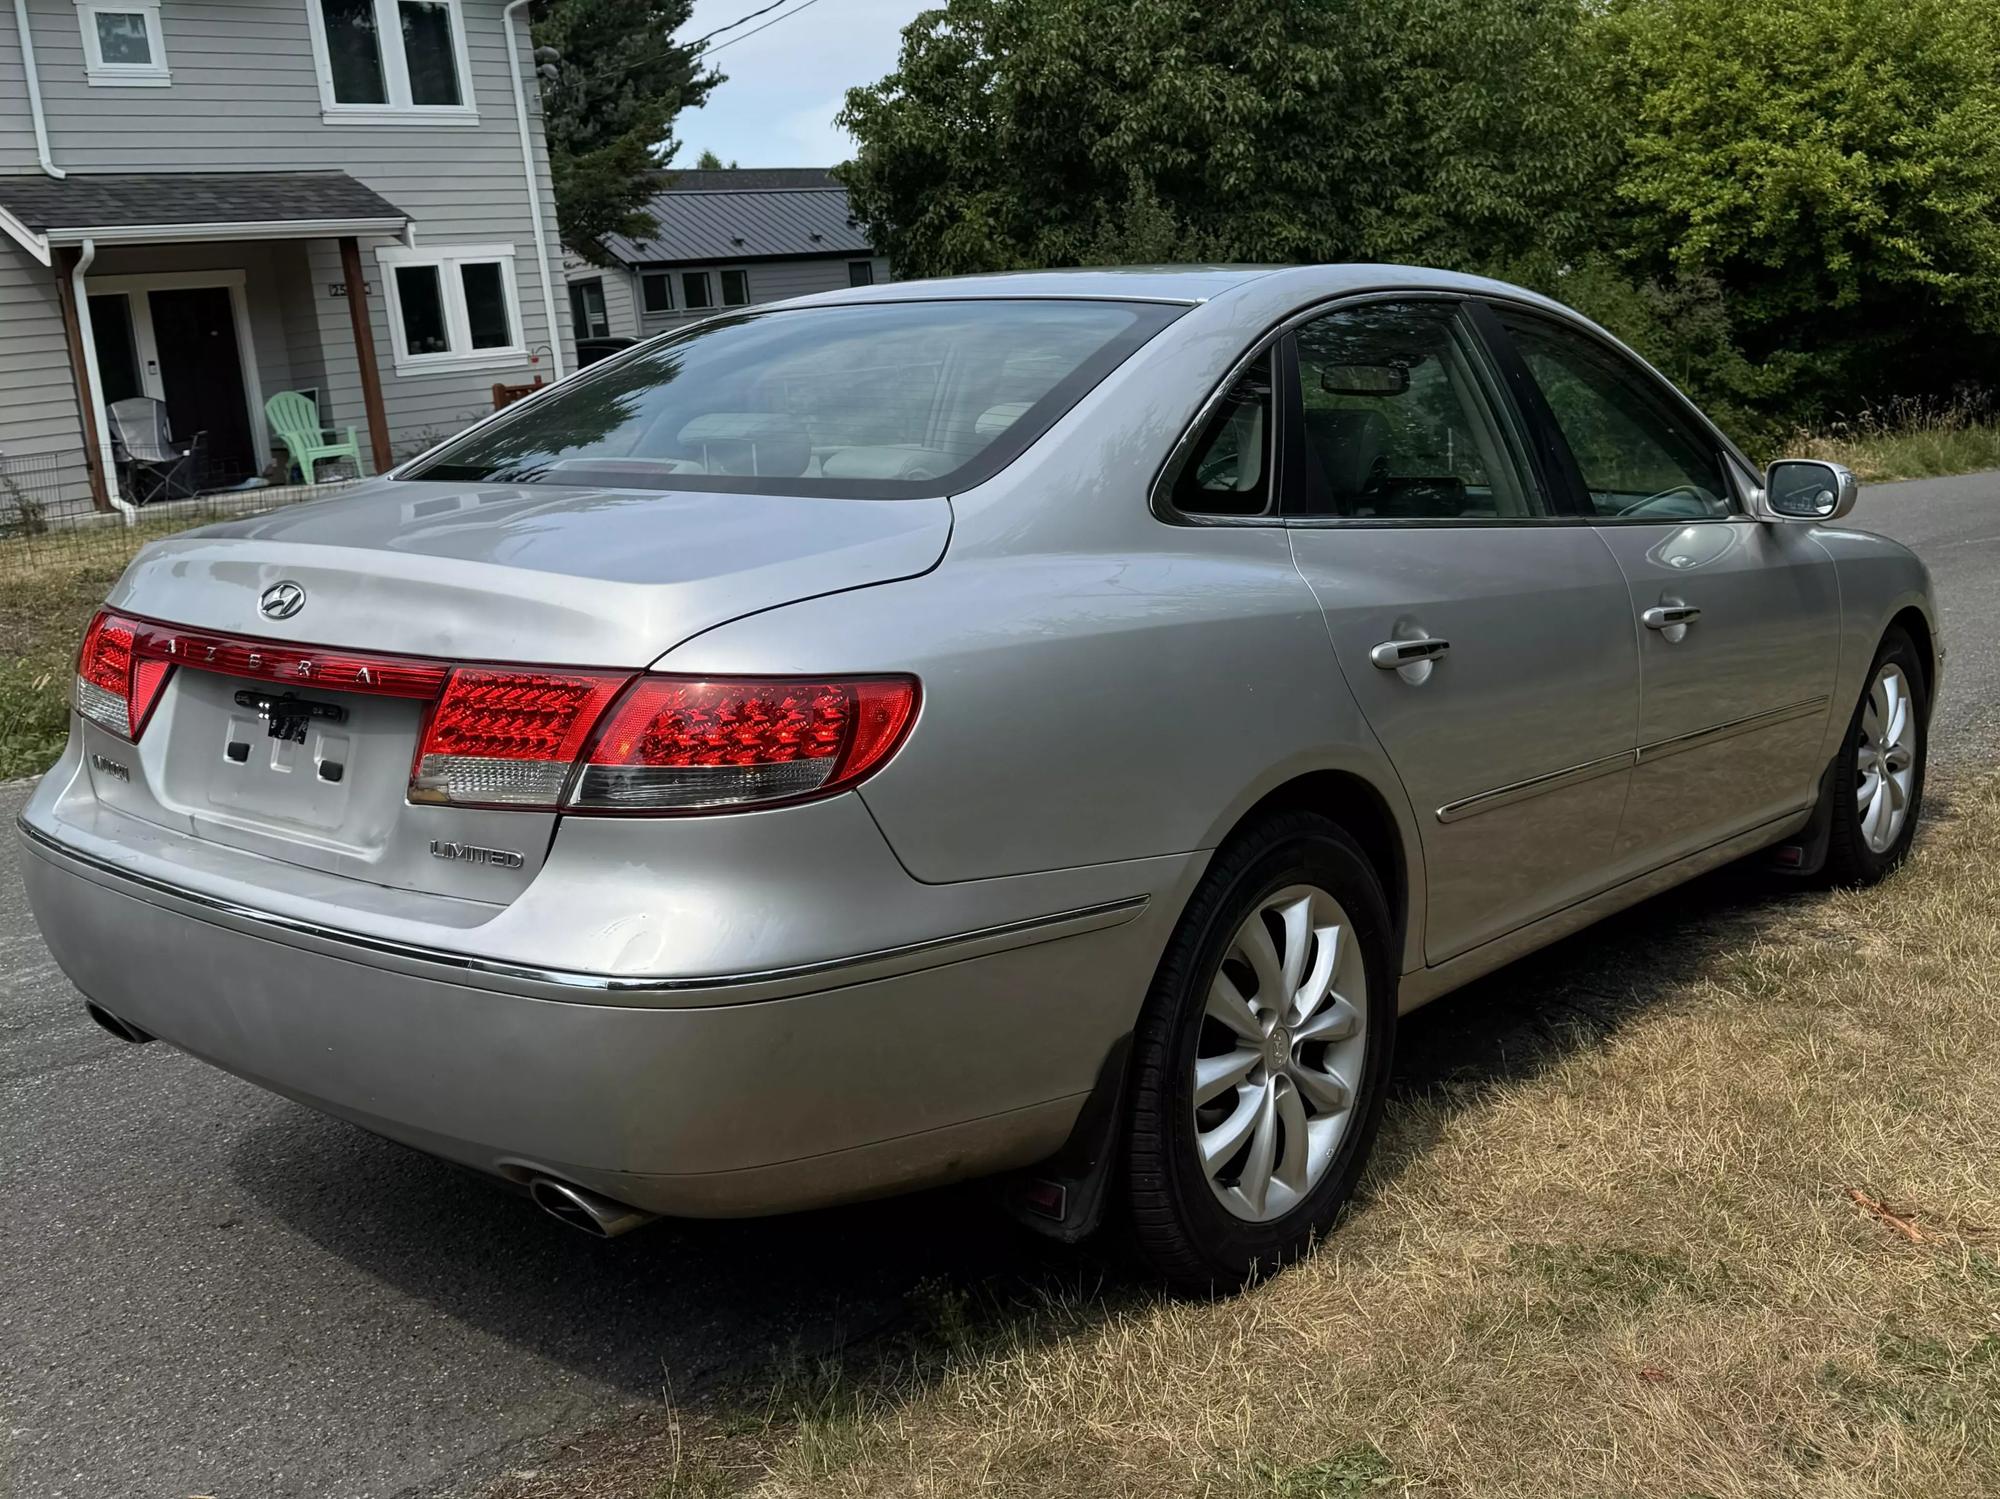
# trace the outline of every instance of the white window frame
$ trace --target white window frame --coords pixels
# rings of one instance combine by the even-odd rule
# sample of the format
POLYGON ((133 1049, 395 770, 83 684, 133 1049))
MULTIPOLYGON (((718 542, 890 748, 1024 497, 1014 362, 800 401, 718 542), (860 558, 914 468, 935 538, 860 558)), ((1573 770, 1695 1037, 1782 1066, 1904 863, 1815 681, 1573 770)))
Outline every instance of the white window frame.
POLYGON ((171 77, 164 46, 159 0, 75 0, 82 35, 87 80, 91 86, 160 87, 170 85, 171 77), (146 64, 111 64, 103 60, 96 20, 98 12, 140 15, 144 21, 151 61, 146 64))
POLYGON ((713 267, 695 267, 674 272, 681 280, 678 290, 682 310, 690 314, 706 316, 722 309, 719 299, 719 287, 714 279, 713 267), (691 298, 687 296, 687 277, 698 276, 703 278, 706 290, 706 306, 695 307, 691 298))
POLYGON ((847 262, 850 290, 876 285, 874 263, 872 259, 855 259, 847 262), (869 279, 864 282, 857 282, 854 278, 855 271, 861 268, 866 268, 869 279))
POLYGON ((663 317, 673 315, 680 310, 674 287, 674 277, 677 273, 670 270, 640 272, 638 290, 640 316, 645 317, 663 317), (652 278, 659 278, 667 289, 667 307, 655 309, 649 306, 646 299, 646 281, 652 278))
POLYGON ((407 59, 402 43, 398 0, 372 0, 387 102, 382 104, 341 103, 336 97, 321 0, 302 0, 307 12, 324 123, 342 125, 443 126, 477 126, 478 114, 461 0, 435 0, 450 11, 454 58, 462 101, 458 106, 412 104, 407 59))
POLYGON ((714 269, 714 291, 716 300, 711 310, 728 310, 732 308, 754 305, 754 298, 751 291, 749 274, 747 266, 726 266, 714 269), (744 301, 740 303, 728 303, 723 288, 723 277, 730 274, 742 274, 744 287, 744 301))
POLYGON ((376 253, 381 272, 394 366, 398 374, 406 376, 509 368, 526 363, 528 358, 514 267, 515 247, 511 244, 476 246, 383 246, 376 253), (437 268, 450 349, 441 353, 411 354, 407 346, 396 270, 414 266, 428 266, 437 268), (513 341, 507 348, 473 349, 460 267, 467 263, 500 262, 502 284, 513 341))
MULTIPOLYGON (((595 288, 598 302, 598 318, 602 323, 603 330, 600 334, 588 328, 572 329, 577 340, 586 339, 609 338, 611 334, 608 300, 605 294, 605 285, 603 276, 576 277, 568 283, 571 300, 572 325, 574 325, 576 305, 580 293, 586 296, 589 290, 595 288)), ((592 321, 586 313, 586 321, 592 321)))

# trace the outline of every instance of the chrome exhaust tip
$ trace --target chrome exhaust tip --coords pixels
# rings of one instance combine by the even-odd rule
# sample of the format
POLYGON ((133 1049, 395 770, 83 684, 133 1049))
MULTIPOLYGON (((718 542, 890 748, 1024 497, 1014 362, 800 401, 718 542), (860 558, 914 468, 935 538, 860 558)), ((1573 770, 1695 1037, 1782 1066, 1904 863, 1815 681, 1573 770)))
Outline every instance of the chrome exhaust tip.
POLYGON ((91 1019, 104 1030, 123 1041, 134 1044, 144 1044, 154 1041, 155 1037, 139 1028, 124 1021, 93 1002, 85 1001, 85 1009, 91 1019))
POLYGON ((544 1176, 535 1178, 529 1184, 529 1194, 536 1204, 561 1222, 595 1237, 614 1238, 652 1221, 659 1215, 618 1202, 586 1189, 544 1176))

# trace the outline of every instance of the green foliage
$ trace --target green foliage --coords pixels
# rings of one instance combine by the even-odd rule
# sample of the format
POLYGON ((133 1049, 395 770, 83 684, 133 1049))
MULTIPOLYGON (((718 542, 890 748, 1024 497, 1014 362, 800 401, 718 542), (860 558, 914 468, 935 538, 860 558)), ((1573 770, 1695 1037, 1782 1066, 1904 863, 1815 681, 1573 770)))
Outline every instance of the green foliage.
POLYGON ((860 146, 842 172, 858 217, 906 276, 1081 263, 1386 260, 1485 271, 1549 292, 1603 322, 1699 399, 1750 448, 1769 451, 1793 427, 1909 395, 1937 401, 2000 380, 2000 0, 989 0, 948 0, 907 27, 897 71, 849 94, 841 118, 860 146))
POLYGON ((1992 378, 1991 355, 1977 368, 1983 337, 2000 330, 2000 2, 1977 0, 1617 0, 1600 25, 1607 79, 1623 123, 1624 160, 1617 183, 1628 262, 1646 276, 1715 285, 1749 360, 1774 367, 1776 381, 1747 395, 1769 408, 1807 419, 1868 389, 1942 390, 1967 374, 1992 378))
POLYGON ((610 234, 643 232, 648 223, 641 211, 656 190, 655 173, 669 162, 677 145, 672 128, 679 110, 699 106, 723 77, 701 67, 698 51, 672 41, 692 10, 692 0, 539 0, 533 11, 533 37, 538 52, 553 48, 555 77, 543 79, 544 121, 563 243, 595 264, 608 263, 603 239, 610 234))
POLYGON ((871 87, 850 90, 841 119, 861 144, 843 173, 857 214, 903 274, 945 274, 977 269, 1138 259, 1401 260, 1475 268, 1536 247, 1587 244, 1613 144, 1578 44, 1579 0, 953 0, 907 27, 898 71, 871 87))

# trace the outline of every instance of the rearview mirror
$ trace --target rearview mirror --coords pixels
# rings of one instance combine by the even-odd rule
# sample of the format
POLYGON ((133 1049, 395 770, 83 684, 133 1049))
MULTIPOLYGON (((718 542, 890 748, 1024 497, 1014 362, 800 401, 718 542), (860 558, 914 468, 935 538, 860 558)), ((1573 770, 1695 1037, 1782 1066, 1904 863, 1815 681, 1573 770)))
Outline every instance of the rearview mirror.
POLYGON ((1349 396, 1390 396, 1404 394, 1410 387, 1410 373, 1406 366, 1392 364, 1327 364, 1320 367, 1320 386, 1329 394, 1349 396))
POLYGON ((1836 521, 1848 515, 1857 503, 1859 485, 1853 473, 1841 465, 1819 460, 1799 460, 1774 461, 1767 471, 1764 489, 1764 507, 1772 519, 1818 522, 1836 521))

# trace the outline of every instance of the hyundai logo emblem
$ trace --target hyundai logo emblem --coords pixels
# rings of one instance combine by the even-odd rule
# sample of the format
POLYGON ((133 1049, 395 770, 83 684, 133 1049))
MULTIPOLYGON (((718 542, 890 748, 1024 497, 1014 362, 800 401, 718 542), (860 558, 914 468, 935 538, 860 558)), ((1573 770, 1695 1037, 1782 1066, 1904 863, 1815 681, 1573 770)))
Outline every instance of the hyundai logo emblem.
POLYGON ((259 609, 265 617, 276 620, 287 619, 297 614, 303 607, 306 596, 303 587, 295 582, 287 580, 275 584, 264 591, 260 598, 259 609))

